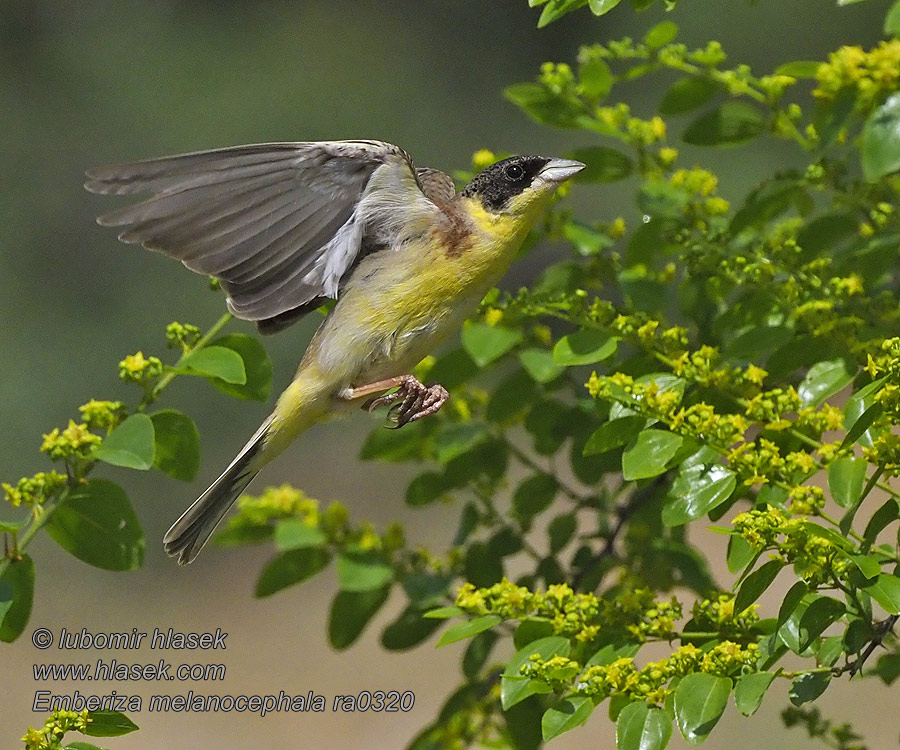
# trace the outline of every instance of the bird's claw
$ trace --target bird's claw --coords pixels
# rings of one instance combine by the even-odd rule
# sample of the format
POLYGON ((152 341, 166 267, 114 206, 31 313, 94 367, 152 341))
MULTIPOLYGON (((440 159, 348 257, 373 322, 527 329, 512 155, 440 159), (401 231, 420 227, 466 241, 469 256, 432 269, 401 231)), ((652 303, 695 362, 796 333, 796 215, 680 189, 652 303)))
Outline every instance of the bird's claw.
POLYGON ((407 424, 436 413, 450 397, 448 391, 439 384, 424 385, 413 376, 409 375, 404 377, 397 390, 368 402, 365 407, 370 411, 383 406, 390 406, 385 426, 391 429, 397 429, 407 424))

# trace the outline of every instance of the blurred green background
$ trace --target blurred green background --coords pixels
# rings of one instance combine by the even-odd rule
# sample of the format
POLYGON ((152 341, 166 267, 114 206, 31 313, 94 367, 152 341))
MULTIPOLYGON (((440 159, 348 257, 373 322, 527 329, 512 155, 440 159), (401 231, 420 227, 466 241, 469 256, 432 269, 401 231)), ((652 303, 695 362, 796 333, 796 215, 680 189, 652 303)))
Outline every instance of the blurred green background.
MULTIPOLYGON (((117 362, 130 351, 161 352, 164 326, 173 319, 208 327, 223 310, 223 298, 206 290, 206 281, 161 256, 121 244, 92 220, 114 204, 82 191, 82 173, 89 166, 198 149, 259 141, 376 138, 403 145, 418 163, 448 170, 466 168, 476 148, 560 154, 578 145, 564 132, 538 128, 501 97, 503 86, 532 78, 543 60, 573 61, 579 44, 640 35, 664 16, 678 23, 689 46, 720 39, 733 62, 745 62, 761 73, 793 59, 821 59, 839 45, 876 42, 889 0, 872 0, 838 9, 835 0, 681 0, 677 11, 635 14, 625 5, 599 20, 582 10, 541 31, 525 0, 441 0, 247 2, 10 2, 0 10, 0 378, 0 479, 10 481, 48 466, 37 450, 41 434, 71 418, 88 398, 133 398, 117 378, 117 362)), ((459 648, 433 649, 434 638, 408 654, 385 654, 376 634, 398 612, 399 599, 347 653, 331 652, 324 630, 335 582, 331 573, 262 601, 252 600, 253 583, 268 554, 265 549, 209 550, 191 567, 179 570, 162 552, 160 539, 166 527, 218 472, 272 406, 229 400, 203 382, 180 378, 163 400, 188 412, 200 427, 203 455, 200 477, 191 487, 162 476, 110 471, 129 491, 148 538, 147 564, 136 574, 105 573, 75 561, 44 537, 31 548, 37 564, 36 604, 29 629, 17 643, 0 647, 0 743, 13 748, 27 725, 43 722, 31 709, 33 691, 157 693, 345 693, 381 689, 414 690, 417 702, 409 714, 134 714, 141 732, 106 744, 126 750, 172 746, 234 750, 258 746, 401 747, 432 717, 457 680, 459 648), (34 683, 31 664, 41 661, 155 661, 160 652, 38 652, 28 636, 38 626, 99 631, 225 629, 229 634, 226 654, 186 653, 184 661, 227 663, 227 679, 219 683, 34 683)), ((407 474, 397 465, 360 463, 356 454, 374 419, 361 415, 302 437, 259 481, 259 487, 288 480, 322 500, 342 499, 358 519, 403 520, 411 538, 442 549, 455 521, 454 507, 405 508, 402 499, 407 474)), ((853 719, 874 748, 896 743, 897 723, 880 717, 890 692, 876 684, 843 682, 831 688, 822 705, 836 719, 853 719)), ((789 147, 772 141, 747 149, 695 154, 720 174, 724 196, 735 201, 774 164, 790 164, 789 147)), ((742 719, 731 709, 707 748, 813 747, 805 737, 781 729, 775 690, 757 719, 742 719)), ((629 212, 632 185, 626 182, 576 191, 577 212, 594 221, 629 212)), ((275 389, 286 385, 317 320, 311 318, 266 343, 275 364, 275 389)), ((554 744, 557 749, 613 745, 613 731, 598 717, 554 744)), ((568 251, 544 247, 516 265, 505 284, 514 287, 532 281, 551 257, 568 251)), ((637 114, 649 115, 661 92, 643 87, 622 90, 637 114)), ((233 323, 229 330, 252 332, 248 324, 233 323)), ((177 652, 161 654, 180 664, 177 652)))

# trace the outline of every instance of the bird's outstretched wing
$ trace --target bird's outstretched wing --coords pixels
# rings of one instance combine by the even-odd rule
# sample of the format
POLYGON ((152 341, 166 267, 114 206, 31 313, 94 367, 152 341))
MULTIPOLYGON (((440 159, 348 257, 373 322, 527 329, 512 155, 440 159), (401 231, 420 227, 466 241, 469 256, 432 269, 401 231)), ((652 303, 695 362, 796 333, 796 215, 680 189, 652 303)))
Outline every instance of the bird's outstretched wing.
POLYGON ((181 260, 189 269, 219 278, 228 295, 228 307, 237 317, 258 322, 262 330, 280 330, 328 298, 336 298, 341 284, 363 247, 391 245, 410 227, 435 219, 441 210, 434 204, 446 197, 448 178, 431 170, 416 170, 406 151, 378 140, 257 144, 205 151, 88 170, 85 188, 91 192, 117 195, 150 193, 149 199, 99 217, 100 225, 121 227, 120 241, 139 244, 181 260))

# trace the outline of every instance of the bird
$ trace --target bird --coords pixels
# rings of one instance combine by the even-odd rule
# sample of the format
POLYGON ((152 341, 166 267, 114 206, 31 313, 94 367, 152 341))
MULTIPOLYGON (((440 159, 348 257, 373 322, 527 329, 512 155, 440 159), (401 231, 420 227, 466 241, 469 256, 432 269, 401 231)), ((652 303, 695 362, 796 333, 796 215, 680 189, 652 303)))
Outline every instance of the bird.
POLYGON ((586 166, 570 159, 523 155, 500 159, 477 174, 458 193, 452 178, 437 169, 417 167, 403 148, 374 139, 253 144, 201 151, 87 170, 85 188, 96 194, 150 196, 137 203, 99 216, 98 224, 119 228, 118 239, 179 259, 188 269, 218 279, 234 317, 255 323, 261 333, 279 332, 327 302, 336 301, 308 344, 293 380, 278 398, 275 408, 218 478, 180 516, 163 537, 164 549, 182 565, 193 562, 226 513, 259 472, 308 427, 361 406, 369 411, 385 405, 396 428, 436 413, 449 397, 441 384, 422 385, 411 373, 415 365, 455 332, 507 269, 556 189, 586 166))

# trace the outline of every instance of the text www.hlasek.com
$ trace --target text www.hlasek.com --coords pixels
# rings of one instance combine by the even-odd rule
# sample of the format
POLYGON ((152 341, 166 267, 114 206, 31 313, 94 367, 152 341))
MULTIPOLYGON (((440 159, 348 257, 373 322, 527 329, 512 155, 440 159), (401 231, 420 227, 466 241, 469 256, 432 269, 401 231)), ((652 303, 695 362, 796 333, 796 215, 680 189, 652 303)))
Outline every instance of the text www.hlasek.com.
MULTIPOLYGON (((138 695, 122 694, 115 690, 103 695, 84 693, 78 689, 68 694, 56 694, 48 689, 35 691, 32 710, 38 712, 57 710, 184 712, 250 712, 262 716, 274 712, 409 712, 413 707, 416 696, 410 691, 376 690, 329 697, 311 691, 303 694, 289 694, 282 690, 275 694, 261 695, 199 694, 191 690, 181 694, 152 695, 148 698, 138 695)), ((174 664, 162 659, 147 663, 126 663, 109 657, 86 663, 45 663, 32 665, 34 681, 99 681, 110 682, 159 681, 201 682, 225 680, 226 668, 225 664, 189 663, 174 664)), ((72 633, 63 628, 57 637, 45 627, 33 632, 32 641, 37 648, 45 650, 55 643, 57 650, 137 650, 143 645, 162 650, 225 649, 227 634, 218 629, 213 633, 185 634, 156 630, 152 639, 134 629, 133 633, 111 634, 72 633)))

